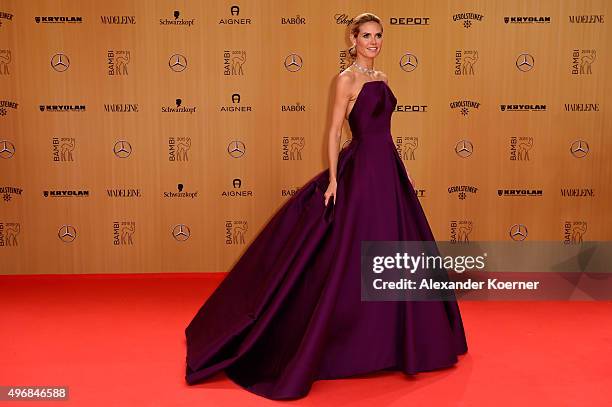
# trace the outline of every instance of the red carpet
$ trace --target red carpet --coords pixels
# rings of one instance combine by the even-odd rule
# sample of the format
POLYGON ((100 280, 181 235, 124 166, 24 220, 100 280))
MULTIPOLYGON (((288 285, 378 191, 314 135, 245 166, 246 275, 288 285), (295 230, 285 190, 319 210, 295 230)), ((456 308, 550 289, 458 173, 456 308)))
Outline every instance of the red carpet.
POLYGON ((243 390, 221 374, 199 385, 189 386, 183 380, 185 353, 184 329, 204 300, 217 285, 224 274, 160 274, 148 275, 0 276, 0 385, 67 385, 70 389, 70 400, 61 402, 42 401, 9 403, 0 401, 0 405, 33 406, 249 406, 260 405, 365 406, 609 406, 612 402, 612 302, 460 302, 469 349, 455 367, 410 377, 398 372, 383 372, 348 379, 316 381, 307 398, 294 401, 270 401, 243 390))

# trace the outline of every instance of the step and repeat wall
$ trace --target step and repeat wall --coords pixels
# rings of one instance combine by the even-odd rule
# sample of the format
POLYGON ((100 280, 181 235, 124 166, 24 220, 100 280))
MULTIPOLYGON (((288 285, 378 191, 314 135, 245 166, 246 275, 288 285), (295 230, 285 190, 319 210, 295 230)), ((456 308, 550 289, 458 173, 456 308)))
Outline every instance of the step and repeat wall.
MULTIPOLYGON (((384 44, 374 67, 386 72, 398 103, 392 119, 392 136, 438 240, 562 240, 569 244, 612 238, 611 201, 612 155, 611 2, 607 1, 315 1, 98 1, 0 0, 0 274, 75 273, 142 273, 228 270, 278 208, 315 174, 327 168, 327 132, 331 117, 334 77, 348 66, 348 26, 353 16, 368 10, 383 20, 384 44)), ((350 142, 350 128, 344 123, 342 143, 350 142)))

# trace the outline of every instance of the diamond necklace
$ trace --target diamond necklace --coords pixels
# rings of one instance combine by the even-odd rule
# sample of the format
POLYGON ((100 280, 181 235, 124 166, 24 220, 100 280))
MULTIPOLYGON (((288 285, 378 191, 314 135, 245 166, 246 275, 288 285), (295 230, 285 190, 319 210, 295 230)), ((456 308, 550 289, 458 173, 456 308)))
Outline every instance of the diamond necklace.
POLYGON ((350 66, 354 66, 359 70, 364 73, 370 75, 374 74, 375 70, 373 69, 369 69, 361 66, 356 63, 356 61, 350 66))

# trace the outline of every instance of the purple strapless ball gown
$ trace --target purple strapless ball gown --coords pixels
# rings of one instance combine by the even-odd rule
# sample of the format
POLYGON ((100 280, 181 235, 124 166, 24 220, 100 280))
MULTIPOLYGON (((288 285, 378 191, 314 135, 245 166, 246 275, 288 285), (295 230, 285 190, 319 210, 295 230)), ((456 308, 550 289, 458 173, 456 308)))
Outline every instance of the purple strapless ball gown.
POLYGON ((221 370, 232 380, 249 391, 271 399, 288 399, 305 397, 315 380, 346 377, 382 370, 398 370, 410 374, 452 366, 468 349, 459 308, 455 301, 385 301, 373 302, 361 301, 360 254, 361 241, 434 240, 430 227, 393 142, 390 130, 391 119, 397 100, 385 81, 370 81, 363 85, 348 117, 353 136, 349 145, 339 152, 336 204, 324 205, 324 195, 330 178, 327 169, 314 176, 285 203, 262 229, 220 285, 204 303, 186 329, 186 381, 195 384, 221 370))

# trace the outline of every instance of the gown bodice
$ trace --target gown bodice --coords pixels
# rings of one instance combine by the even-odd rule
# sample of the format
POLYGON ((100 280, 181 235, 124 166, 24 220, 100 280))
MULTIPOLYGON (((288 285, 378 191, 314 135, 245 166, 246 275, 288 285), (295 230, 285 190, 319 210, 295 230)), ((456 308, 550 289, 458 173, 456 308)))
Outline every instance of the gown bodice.
POLYGON ((362 87, 349 114, 348 119, 349 124, 352 134, 354 140, 360 140, 364 141, 374 138, 387 138, 391 141, 391 116, 397 104, 397 99, 385 81, 379 80, 365 82, 362 87))

